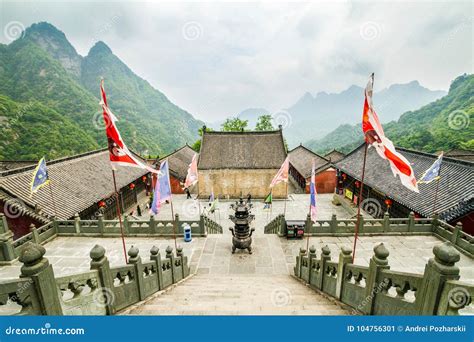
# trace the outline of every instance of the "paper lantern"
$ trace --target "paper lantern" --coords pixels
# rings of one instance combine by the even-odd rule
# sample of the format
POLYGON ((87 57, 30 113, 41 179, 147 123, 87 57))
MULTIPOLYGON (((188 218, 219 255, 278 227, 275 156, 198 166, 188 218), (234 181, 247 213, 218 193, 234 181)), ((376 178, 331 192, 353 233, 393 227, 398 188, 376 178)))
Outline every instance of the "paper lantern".
POLYGON ((388 207, 390 207, 392 204, 392 200, 391 199, 387 199, 386 198, 385 203, 387 206, 388 207))
POLYGON ((101 208, 102 208, 106 206, 106 203, 103 201, 99 201, 98 205, 100 209, 101 208))
POLYGON ((135 184, 133 183, 132 182, 129 186, 130 190, 133 190, 135 188, 135 184))

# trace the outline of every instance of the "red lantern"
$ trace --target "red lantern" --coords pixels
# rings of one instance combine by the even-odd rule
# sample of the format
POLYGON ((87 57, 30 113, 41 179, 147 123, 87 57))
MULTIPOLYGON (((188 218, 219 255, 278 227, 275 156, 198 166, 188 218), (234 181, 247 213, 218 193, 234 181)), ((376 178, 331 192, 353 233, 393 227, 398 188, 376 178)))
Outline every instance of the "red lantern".
POLYGON ((360 183, 361 182, 357 181, 356 180, 355 185, 358 189, 360 187, 360 183))
POLYGON ((344 172, 342 175, 343 180, 344 180, 348 177, 347 176, 344 172))
POLYGON ((145 184, 147 180, 147 176, 142 176, 142 180, 145 184))
POLYGON ((106 206, 106 203, 103 201, 99 201, 98 205, 100 209, 101 208, 102 208, 106 206))
POLYGON ((132 182, 129 186, 130 190, 133 190, 135 188, 135 184, 133 183, 132 182))
POLYGON ((385 203, 387 206, 387 207, 391 207, 392 203, 392 200, 391 199, 387 199, 386 198, 385 203))

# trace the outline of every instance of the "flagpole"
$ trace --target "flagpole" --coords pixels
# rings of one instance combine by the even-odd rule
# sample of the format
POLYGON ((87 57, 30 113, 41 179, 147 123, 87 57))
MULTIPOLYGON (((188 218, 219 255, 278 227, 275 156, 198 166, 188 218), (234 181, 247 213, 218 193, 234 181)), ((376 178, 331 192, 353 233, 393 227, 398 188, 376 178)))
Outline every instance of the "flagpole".
POLYGON ((115 195, 116 199, 116 203, 117 215, 119 220, 123 249, 125 261, 125 263, 128 263, 126 248, 123 225, 120 207, 119 201, 119 197, 120 197, 118 192, 116 183, 115 170, 112 168, 113 181, 114 185, 115 195))
POLYGON ((284 203, 284 216, 286 216, 287 201, 288 193, 288 181, 287 179, 286 186, 285 196, 284 203))
POLYGON ((364 180, 365 176, 366 160, 367 156, 368 144, 369 143, 365 142, 364 154, 362 172, 360 191, 358 201, 357 218, 355 228, 354 240, 353 249, 352 262, 353 264, 355 259, 356 253, 356 245, 358 236, 360 220, 360 212, 363 194, 364 180))
MULTIPOLYGON (((306 250, 309 254, 308 250, 309 252, 309 244, 310 236, 309 231, 308 229, 307 236, 307 243, 306 250)), ((311 216, 311 203, 310 201, 309 209, 309 213, 308 214, 310 218, 311 216)))
POLYGON ((439 167, 438 177, 436 183, 435 195, 434 199, 433 210, 433 215, 436 214, 436 210, 437 206, 438 196, 439 186, 441 174, 442 161, 441 160, 439 167))
POLYGON ((176 225, 177 223, 176 218, 174 213, 174 209, 172 197, 172 195, 171 193, 170 200, 171 209, 173 224, 173 232, 174 238, 175 250, 177 250, 176 230, 176 225))
POLYGON ((51 180, 50 180, 48 185, 49 189, 52 202, 53 206, 54 214, 57 219, 57 209, 53 193, 51 184, 51 180))

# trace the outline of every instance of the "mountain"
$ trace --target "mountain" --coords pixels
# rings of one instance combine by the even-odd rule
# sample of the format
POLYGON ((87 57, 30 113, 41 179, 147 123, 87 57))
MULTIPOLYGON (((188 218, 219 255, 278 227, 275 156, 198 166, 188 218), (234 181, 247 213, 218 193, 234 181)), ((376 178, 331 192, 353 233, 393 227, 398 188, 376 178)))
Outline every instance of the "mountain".
MULTIPOLYGON (((105 85, 111 108, 119 120, 118 125, 124 139, 132 150, 143 153, 163 154, 173 150, 187 142, 191 143, 198 138, 197 130, 203 123, 168 100, 164 94, 154 88, 146 81, 139 77, 118 58, 104 42, 98 42, 91 49, 86 57, 80 56, 64 34, 52 25, 47 23, 37 23, 28 28, 22 37, 8 45, 0 45, 0 96, 10 104, 6 108, 18 108, 30 103, 42 106, 42 120, 46 119, 46 114, 51 114, 50 131, 63 131, 65 135, 87 137, 88 143, 80 144, 72 144, 69 148, 61 143, 53 150, 49 149, 45 140, 40 138, 35 146, 26 142, 22 143, 32 149, 6 150, 0 152, 0 158, 20 159, 37 158, 43 155, 54 158, 74 153, 78 153, 105 145, 105 137, 99 104, 99 83, 102 76, 105 80, 105 85), (57 127, 64 123, 75 132, 64 131, 57 127)), ((14 138, 25 134, 26 138, 34 136, 35 126, 26 121, 22 127, 27 132, 15 132, 16 126, 9 125, 10 119, 19 113, 8 113, 0 115, 0 135, 8 131, 14 138)), ((12 141, 13 146, 18 142, 12 141)))
MULTIPOLYGON (((364 95, 364 89, 358 86, 353 85, 339 93, 331 93, 321 92, 314 96, 307 91, 296 103, 287 109, 292 119, 292 124, 284 130, 290 147, 319 136, 324 136, 342 124, 354 124, 360 120, 364 95)), ((406 84, 395 84, 376 93, 374 97, 377 101, 375 105, 383 115, 383 123, 398 119, 400 115, 408 110, 416 109, 445 95, 445 91, 433 91, 421 86, 417 80, 406 84)))
MULTIPOLYGON (((474 150, 474 93, 474 75, 465 75, 456 78, 451 84, 447 95, 416 110, 406 112, 396 121, 392 121, 383 125, 385 134, 398 146, 430 152, 445 151, 456 148, 461 148, 474 150)), ((363 137, 360 124, 355 125, 343 124, 321 139, 309 140, 305 145, 318 152, 323 153, 335 148, 347 153, 363 141, 363 137)), ((373 96, 377 100, 377 94, 373 96)), ((378 107, 374 104, 377 111, 378 107)))

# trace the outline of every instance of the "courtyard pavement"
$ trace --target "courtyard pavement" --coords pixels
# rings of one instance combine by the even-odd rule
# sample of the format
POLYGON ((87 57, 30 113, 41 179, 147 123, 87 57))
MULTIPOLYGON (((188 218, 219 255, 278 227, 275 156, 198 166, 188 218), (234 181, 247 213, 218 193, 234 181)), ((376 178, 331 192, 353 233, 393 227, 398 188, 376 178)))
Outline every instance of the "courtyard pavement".
MULTIPOLYGON (((222 224, 224 231, 223 235, 210 235, 206 238, 193 238, 192 242, 185 243, 181 236, 177 239, 190 261, 191 271, 199 274, 222 275, 285 275, 291 274, 300 247, 306 247, 307 240, 287 240, 272 234, 263 234, 264 226, 270 218, 270 213, 263 210, 263 202, 256 202, 252 213, 257 217, 252 225, 256 230, 253 236, 253 254, 249 255, 245 250, 231 254, 231 236, 228 228, 233 225, 227 216, 233 212, 227 208, 231 202, 221 202, 215 219, 222 224)), ((443 242, 433 236, 373 236, 371 237, 361 237, 358 242, 355 263, 361 265, 367 265, 373 253, 373 247, 382 241, 390 251, 389 262, 392 270, 422 274, 426 263, 432 256, 432 247, 443 242)), ((90 259, 89 252, 95 244, 103 245, 112 266, 124 265, 124 261, 121 238, 59 237, 46 244, 46 256, 52 265, 56 275, 60 276, 89 270, 90 259)), ((164 258, 166 246, 174 246, 174 239, 126 237, 127 250, 131 245, 138 246, 142 260, 149 260, 149 251, 154 244, 159 248, 164 258)), ((337 260, 341 246, 353 246, 353 237, 310 237, 310 245, 316 245, 318 258, 321 253, 321 247, 327 244, 331 250, 332 260, 337 260)), ((305 219, 308 209, 308 195, 292 195, 287 202, 287 219, 305 219)), ((340 218, 348 218, 349 214, 340 206, 335 206, 331 204, 332 195, 320 194, 317 199, 319 208, 318 213, 320 219, 329 219, 334 212, 340 218)), ((198 218, 198 212, 196 201, 186 200, 184 196, 175 196, 174 210, 186 219, 198 218)), ((460 260, 457 264, 461 271, 461 280, 474 283, 474 260, 462 255, 460 260)), ((0 266, 0 279, 16 278, 20 273, 21 263, 15 262, 11 266, 0 266)), ((274 201, 272 217, 283 212, 284 201, 274 201)), ((171 215, 170 205, 164 205, 157 219, 169 219, 171 215)), ((207 204, 202 202, 201 208, 207 204)))

